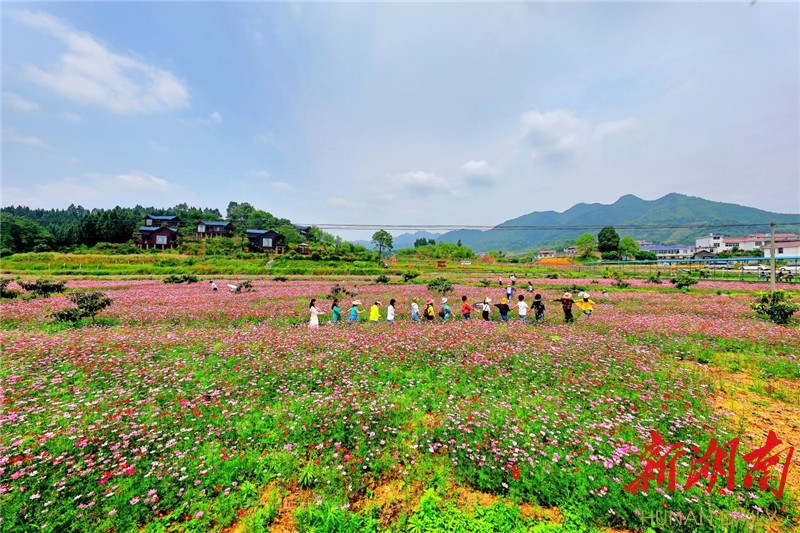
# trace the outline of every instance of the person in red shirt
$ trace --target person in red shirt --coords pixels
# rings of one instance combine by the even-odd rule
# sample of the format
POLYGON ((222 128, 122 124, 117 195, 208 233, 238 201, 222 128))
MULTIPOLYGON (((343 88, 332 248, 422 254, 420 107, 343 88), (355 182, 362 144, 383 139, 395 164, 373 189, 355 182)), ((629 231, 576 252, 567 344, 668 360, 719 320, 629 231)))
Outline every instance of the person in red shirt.
POLYGON ((462 306, 461 310, 463 317, 465 320, 469 320, 472 308, 467 302, 467 296, 463 295, 461 299, 462 301, 462 306))

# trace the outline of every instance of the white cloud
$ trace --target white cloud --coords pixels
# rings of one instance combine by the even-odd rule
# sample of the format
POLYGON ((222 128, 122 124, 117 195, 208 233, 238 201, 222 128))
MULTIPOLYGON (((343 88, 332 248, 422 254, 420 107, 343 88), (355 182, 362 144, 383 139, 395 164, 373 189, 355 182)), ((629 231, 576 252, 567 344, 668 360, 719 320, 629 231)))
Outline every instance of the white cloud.
POLYGON ((536 111, 530 111, 523 114, 521 120, 523 127, 523 138, 530 145, 532 156, 536 159, 551 159, 566 156, 583 145, 588 127, 585 121, 578 118, 572 110, 558 110, 544 113, 536 111))
POLYGON ((71 203, 101 207, 112 207, 116 205, 172 205, 180 202, 193 201, 196 197, 194 192, 182 186, 144 172, 133 170, 125 173, 111 175, 107 174, 86 174, 80 177, 69 176, 54 181, 29 186, 24 192, 20 187, 4 189, 4 202, 45 207, 65 207, 71 203), (120 204, 121 199, 125 200, 120 204))
POLYGON ((3 143, 9 143, 20 144, 45 148, 49 148, 49 146, 35 136, 28 136, 19 134, 12 129, 2 129, 2 139, 3 143))
POLYGON ((397 177, 397 182, 401 189, 403 189, 418 193, 425 193, 446 191, 450 191, 450 185, 445 179, 428 172, 420 171, 409 172, 397 177))
POLYGON ((3 105, 20 111, 25 111, 25 112, 38 110, 40 106, 37 104, 29 101, 16 94, 9 92, 3 92, 2 97, 3 105))
POLYGON ((256 143, 261 144, 266 146, 277 147, 279 143, 277 137, 272 133, 268 132, 255 135, 254 140, 256 143))
POLYGON ((270 174, 267 170, 261 167, 255 167, 249 171, 249 174, 256 177, 269 178, 270 174))
POLYGON ((295 188, 289 184, 285 182, 281 181, 272 181, 267 183, 267 185, 274 189, 281 191, 287 192, 291 192, 295 190, 295 188))
POLYGON ((601 123, 595 127, 592 135, 593 139, 599 141, 604 139, 605 137, 628 131, 636 127, 638 124, 636 120, 631 118, 601 123))
POLYGON ((23 73, 31 81, 56 92, 68 99, 86 105, 98 107, 116 114, 152 113, 182 108, 188 105, 188 92, 184 84, 168 71, 142 62, 130 56, 114 53, 88 33, 78 31, 56 17, 40 11, 13 10, 10 14, 15 20, 29 27, 40 30, 63 42, 67 49, 57 66, 49 70, 30 65, 24 66, 23 73))
POLYGON ((216 111, 212 112, 209 118, 211 122, 218 123, 216 124, 221 123, 222 119, 222 117, 220 113, 216 111))
POLYGON ((470 185, 481 186, 489 186, 495 183, 496 172, 486 160, 470 160, 461 167, 465 182, 470 185))
POLYGON ((81 120, 81 116, 76 113, 72 112, 63 112, 58 115, 62 119, 76 122, 81 120))
POLYGON ((147 140, 147 147, 151 150, 161 154, 167 154, 173 152, 168 146, 164 145, 152 140, 147 140))

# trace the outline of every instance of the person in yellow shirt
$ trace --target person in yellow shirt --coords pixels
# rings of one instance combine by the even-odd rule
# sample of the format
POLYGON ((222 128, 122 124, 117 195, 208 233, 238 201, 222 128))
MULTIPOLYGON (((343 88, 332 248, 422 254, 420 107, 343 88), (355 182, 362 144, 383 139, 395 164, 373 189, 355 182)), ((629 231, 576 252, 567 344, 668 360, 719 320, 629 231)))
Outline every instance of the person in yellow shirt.
POLYGON ((595 303, 592 299, 591 301, 589 294, 585 292, 581 292, 579 295, 579 298, 576 304, 583 312, 584 316, 587 318, 591 316, 593 312, 593 308, 595 303))
POLYGON ((376 322, 380 320, 380 308, 381 302, 376 300, 370 308, 369 317, 369 322, 376 322))

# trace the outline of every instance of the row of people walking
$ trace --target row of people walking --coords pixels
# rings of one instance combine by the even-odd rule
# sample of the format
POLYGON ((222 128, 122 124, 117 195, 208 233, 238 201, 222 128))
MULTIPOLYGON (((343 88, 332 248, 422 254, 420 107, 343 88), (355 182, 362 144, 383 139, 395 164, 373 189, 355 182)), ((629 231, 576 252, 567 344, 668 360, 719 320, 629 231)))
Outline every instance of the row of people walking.
MULTIPOLYGON (((441 308, 437 311, 434 307, 434 298, 428 298, 425 302, 424 307, 420 307, 420 299, 415 297, 411 303, 411 321, 435 322, 437 318, 444 321, 452 320, 454 316, 447 297, 441 297, 441 308)), ((572 310, 575 304, 587 318, 592 315, 595 303, 586 292, 579 293, 577 302, 570 293, 566 292, 561 297, 551 301, 561 303, 565 322, 570 324, 575 320, 572 310)), ((543 323, 546 308, 541 294, 536 294, 530 306, 525 300, 525 295, 519 295, 515 306, 519 322, 527 322, 529 313, 533 313, 535 323, 543 323)), ((469 304, 467 296, 461 296, 461 319, 470 320, 474 311, 480 311, 482 320, 489 321, 492 309, 492 298, 486 297, 483 301, 469 304)), ((348 312, 347 321, 351 323, 360 321, 361 315, 368 310, 360 309, 362 302, 356 299, 352 301, 348 312)), ((508 322, 511 311, 508 298, 503 297, 499 302, 493 305, 498 308, 501 322, 508 322)), ((316 299, 311 299, 309 307, 310 316, 309 327, 314 328, 319 327, 319 316, 325 314, 316 307, 316 299)), ((383 302, 376 300, 369 309, 368 322, 378 322, 382 320, 381 307, 383 302)), ((331 308, 331 323, 342 322, 342 312, 338 299, 334 299, 331 308)), ((396 299, 392 298, 389 302, 386 312, 385 320, 391 324, 396 320, 396 299)))

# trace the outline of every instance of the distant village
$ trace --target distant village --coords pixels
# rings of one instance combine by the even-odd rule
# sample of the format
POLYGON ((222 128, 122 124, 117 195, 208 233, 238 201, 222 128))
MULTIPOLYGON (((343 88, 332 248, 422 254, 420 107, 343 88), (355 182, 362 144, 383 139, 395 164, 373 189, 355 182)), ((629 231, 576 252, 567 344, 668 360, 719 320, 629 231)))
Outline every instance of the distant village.
MULTIPOLYGON (((770 233, 757 233, 749 234, 743 237, 728 237, 718 234, 710 233, 709 235, 697 238, 694 245, 656 245, 648 241, 635 241, 640 245, 640 250, 653 252, 659 260, 703 259, 710 258, 721 252, 748 251, 753 251, 754 255, 763 251, 764 258, 770 259, 770 233)), ((800 256, 800 236, 793 233, 775 233, 776 259, 800 256)), ((576 246, 571 246, 559 251, 552 249, 542 250, 537 253, 537 259, 549 257, 568 257, 577 256, 579 252, 576 246)))
MULTIPOLYGON (((143 249, 169 249, 178 245, 182 236, 180 227, 182 222, 178 216, 170 215, 145 215, 144 225, 139 227, 132 237, 135 245, 143 249)), ((273 230, 263 229, 247 229, 246 234, 249 251, 254 252, 283 254, 286 250, 286 243, 285 236, 273 230)), ((193 225, 193 236, 197 239, 234 236, 234 227, 232 223, 227 221, 214 221, 196 220, 193 225)), ((293 251, 304 255, 310 253, 308 244, 300 243, 293 251)), ((311 227, 295 225, 302 237, 309 238, 311 227)))

